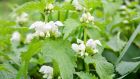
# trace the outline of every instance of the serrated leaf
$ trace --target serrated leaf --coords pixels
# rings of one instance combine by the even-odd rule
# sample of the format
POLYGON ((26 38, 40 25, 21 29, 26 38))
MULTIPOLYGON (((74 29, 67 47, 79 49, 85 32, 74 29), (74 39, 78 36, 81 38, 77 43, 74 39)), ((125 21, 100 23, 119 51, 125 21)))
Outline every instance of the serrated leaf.
POLYGON ((16 77, 16 79, 21 79, 22 75, 23 77, 23 74, 25 79, 27 78, 27 74, 29 62, 32 56, 38 53, 41 49, 43 43, 41 42, 43 41, 35 41, 37 42, 32 42, 29 46, 27 52, 26 52, 21 55, 22 61, 22 63, 19 71, 16 77))
POLYGON ((73 32, 80 26, 80 23, 77 21, 73 19, 68 19, 64 22, 64 26, 65 26, 63 31, 64 35, 63 39, 64 38, 65 39, 73 32))
POLYGON ((100 78, 101 79, 113 79, 114 73, 114 68, 112 64, 108 62, 107 61, 106 59, 99 54, 95 54, 93 57, 89 57, 85 58, 85 62, 88 64, 90 63, 94 65, 95 67, 95 69, 100 78))
POLYGON ((107 44, 113 51, 117 52, 121 51, 126 43, 127 42, 125 42, 122 40, 120 38, 119 34, 115 36, 110 39, 107 43, 107 44))
POLYGON ((43 48, 43 51, 46 55, 47 56, 51 57, 58 65, 61 77, 63 78, 61 79, 73 79, 73 75, 75 71, 74 67, 75 65, 75 60, 74 53, 71 48, 70 46, 72 45, 67 41, 61 40, 63 39, 58 39, 54 40, 48 39, 48 41, 47 39, 43 48))
POLYGON ((0 69, 0 79, 15 79, 17 71, 13 66, 8 63, 5 63, 0 66, 4 66, 2 67, 4 68, 0 69))
POLYGON ((91 74, 83 72, 76 72, 76 73, 80 78, 81 79, 99 79, 97 78, 96 77, 91 75, 91 74))
POLYGON ((140 64, 140 62, 129 62, 123 61, 121 62, 116 66, 116 70, 119 74, 124 75, 128 73, 130 73, 134 71, 140 64))

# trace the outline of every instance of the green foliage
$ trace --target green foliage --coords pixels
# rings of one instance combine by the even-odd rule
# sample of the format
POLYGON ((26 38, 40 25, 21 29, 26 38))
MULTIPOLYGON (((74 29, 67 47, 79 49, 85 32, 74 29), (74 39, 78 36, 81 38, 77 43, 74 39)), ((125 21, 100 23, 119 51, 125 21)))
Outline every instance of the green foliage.
POLYGON ((46 6, 41 3, 42 2, 36 1, 37 2, 31 1, 33 2, 28 2, 22 5, 13 11, 18 13, 25 12, 36 11, 43 12, 43 8, 46 6))
POLYGON ((107 43, 110 48, 114 51, 117 52, 122 50, 125 44, 125 42, 124 41, 120 39, 120 34, 119 34, 115 36, 110 39, 108 43, 107 43))
POLYGON ((80 28, 80 23, 77 21, 73 19, 67 19, 64 23, 65 26, 63 31, 64 33, 64 39, 65 39, 69 36, 75 31, 76 31, 76 28, 77 30, 79 26, 80 28))
POLYGON ((92 57, 87 57, 85 60, 86 63, 90 64, 90 63, 94 65, 95 67, 95 69, 97 73, 101 79, 113 79, 114 75, 114 68, 112 64, 108 62, 107 61, 106 59, 99 54, 96 54, 96 55, 91 58, 92 57))
POLYGON ((46 55, 47 56, 51 57, 58 65, 59 71, 60 69, 60 74, 62 78, 63 79, 71 79, 73 78, 73 74, 75 70, 74 68, 76 64, 75 63, 75 57, 73 52, 70 47, 71 46, 69 42, 67 41, 65 41, 61 39, 54 40, 50 39, 49 39, 44 43, 46 43, 43 47, 42 53, 43 51, 46 55))
POLYGON ((140 64, 140 62, 129 62, 123 61, 117 65, 116 70, 118 73, 119 71, 119 74, 123 75, 127 74, 131 72, 135 72, 138 67, 140 64))
POLYGON ((82 79, 99 79, 97 78, 96 77, 91 75, 87 73, 81 72, 76 72, 77 75, 82 79))
POLYGON ((43 79, 44 76, 53 77, 49 79, 130 79, 132 78, 139 79, 137 76, 140 72, 140 26, 139 22, 140 18, 140 11, 139 0, 77 0, 79 2, 75 2, 76 0, 14 0, 2 1, 0 3, 0 9, 3 11, 0 11, 0 59, 0 79, 43 79), (51 68, 45 68, 43 74, 40 70, 43 65, 51 68), (30 29, 30 26, 33 26, 33 29, 30 29), (84 19, 88 21, 80 21, 84 19), (94 40, 89 42, 89 39, 94 40), (87 16, 86 13, 90 13, 87 16), (62 28, 61 25, 65 25, 62 28), (101 40, 101 45, 99 44, 101 40), (14 37, 15 31, 16 33, 14 37), (52 72, 51 67, 53 70, 52 72))

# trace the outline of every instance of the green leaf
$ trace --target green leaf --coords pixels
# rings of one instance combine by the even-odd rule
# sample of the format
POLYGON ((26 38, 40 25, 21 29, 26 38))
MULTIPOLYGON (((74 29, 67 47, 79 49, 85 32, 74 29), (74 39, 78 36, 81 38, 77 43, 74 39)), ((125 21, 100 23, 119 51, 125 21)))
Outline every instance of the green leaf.
POLYGON ((140 64, 140 62, 129 62, 123 61, 119 63, 116 67, 116 71, 120 73, 118 74, 124 75, 128 73, 134 72, 140 64))
POLYGON ((92 64, 95 66, 95 69, 100 78, 101 79, 113 79, 114 73, 114 68, 112 64, 108 62, 107 61, 106 59, 99 54, 96 54, 92 57, 86 57, 85 60, 86 63, 89 64, 91 63, 92 64))
POLYGON ((131 44, 132 43, 139 32, 140 28, 140 24, 139 24, 131 36, 125 47, 121 53, 119 57, 116 62, 117 65, 126 53, 131 44))
POLYGON ((74 66, 75 68, 75 58, 74 54, 75 55, 70 46, 72 45, 67 41, 61 40, 63 39, 58 39, 54 40, 48 39, 48 41, 47 39, 43 48, 43 51, 46 55, 47 56, 51 57, 58 65, 59 70, 60 72, 60 76, 61 74, 62 79, 73 79, 73 75, 75 71, 74 66))
POLYGON ((32 2, 28 2, 20 6, 16 9, 14 10, 14 14, 15 12, 18 13, 23 12, 36 11, 43 12, 45 5, 44 6, 41 2, 37 1, 36 2, 34 1, 30 1, 32 2))
POLYGON ((135 62, 140 60, 138 59, 137 59, 140 55, 140 48, 138 48, 135 44, 131 44, 126 53, 128 53, 124 55, 122 59, 124 61, 135 61, 135 62))
POLYGON ((83 72, 76 72, 76 73, 80 78, 81 79, 99 79, 97 78, 96 77, 91 75, 91 74, 83 72))
POLYGON ((21 78, 24 74, 24 78, 27 79, 27 74, 29 62, 32 56, 38 53, 41 49, 42 43, 43 45, 42 41, 34 41, 36 42, 32 42, 29 46, 27 52, 26 52, 21 55, 22 61, 22 63, 19 71, 16 77, 16 79, 21 79, 21 78))
POLYGON ((29 61, 33 55, 34 55, 40 51, 41 49, 42 43, 43 45, 42 41, 35 41, 37 42, 33 42, 29 45, 28 50, 27 52, 22 54, 22 61, 29 61))
POLYGON ((76 20, 72 19, 68 19, 64 22, 64 26, 65 26, 63 31, 64 35, 63 39, 64 38, 65 39, 73 32, 80 26, 80 23, 76 20))
POLYGON ((88 27, 87 29, 87 33, 90 38, 95 39, 101 39, 101 35, 99 30, 93 27, 88 27))
POLYGON ((8 63, 5 63, 1 65, 2 69, 0 69, 0 79, 15 79, 17 71, 13 66, 8 63))
POLYGON ((120 34, 118 33, 119 34, 115 36, 110 39, 107 43, 107 44, 113 51, 117 52, 121 51, 126 43, 125 41, 124 43, 124 41, 120 39, 120 34))

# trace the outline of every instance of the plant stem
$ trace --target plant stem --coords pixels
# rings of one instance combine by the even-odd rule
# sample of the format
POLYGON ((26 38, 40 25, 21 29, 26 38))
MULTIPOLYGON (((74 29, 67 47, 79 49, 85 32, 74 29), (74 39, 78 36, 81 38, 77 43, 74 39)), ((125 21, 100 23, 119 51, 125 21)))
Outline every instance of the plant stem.
POLYGON ((45 15, 45 22, 48 22, 48 15, 45 15))
POLYGON ((87 37, 87 30, 85 26, 84 28, 84 43, 86 43, 87 37))
POLYGON ((60 20, 60 11, 58 11, 58 20, 60 20))
MULTIPOLYGON (((84 42, 86 45, 87 37, 87 30, 85 25, 84 27, 84 42)), ((89 66, 86 62, 85 65, 86 72, 89 72, 89 66)))
POLYGON ((89 66, 86 62, 85 65, 86 72, 89 72, 89 66))
MULTIPOLYGON (((69 14, 69 10, 66 11, 65 19, 67 19, 69 14)), ((70 2, 72 5, 73 0, 71 0, 70 2)))

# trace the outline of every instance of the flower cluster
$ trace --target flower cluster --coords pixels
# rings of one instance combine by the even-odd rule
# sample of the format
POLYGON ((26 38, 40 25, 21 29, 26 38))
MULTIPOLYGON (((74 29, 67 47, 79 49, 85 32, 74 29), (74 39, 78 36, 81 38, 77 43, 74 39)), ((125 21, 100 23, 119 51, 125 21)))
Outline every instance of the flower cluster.
POLYGON ((91 15, 89 12, 84 12, 86 13, 83 13, 80 19, 80 21, 85 23, 94 22, 94 17, 92 16, 91 15))
POLYGON ((54 6, 53 4, 50 4, 46 5, 45 11, 48 13, 49 13, 53 12, 54 6))
POLYGON ((25 13, 23 13, 19 16, 16 17, 16 22, 19 23, 24 23, 28 21, 28 14, 24 12, 25 13))
POLYGON ((31 40, 35 37, 49 37, 53 36, 56 37, 60 37, 61 36, 61 32, 59 31, 59 27, 63 26, 63 23, 59 21, 53 22, 55 21, 51 21, 47 23, 41 21, 37 21, 33 23, 29 28, 30 29, 34 29, 35 31, 36 32, 32 34, 28 34, 26 37, 26 41, 27 43, 31 42, 31 40))
POLYGON ((85 43, 81 40, 77 39, 77 44, 75 43, 72 44, 72 49, 78 54, 80 54, 80 56, 84 56, 85 55, 86 56, 90 53, 95 54, 93 53, 98 53, 99 52, 97 46, 98 45, 102 46, 101 45, 101 44, 99 40, 96 40, 90 39, 85 43))
POLYGON ((43 65, 40 69, 39 72, 41 72, 43 75, 44 73, 43 78, 52 79, 53 77, 53 68, 52 67, 43 65))

